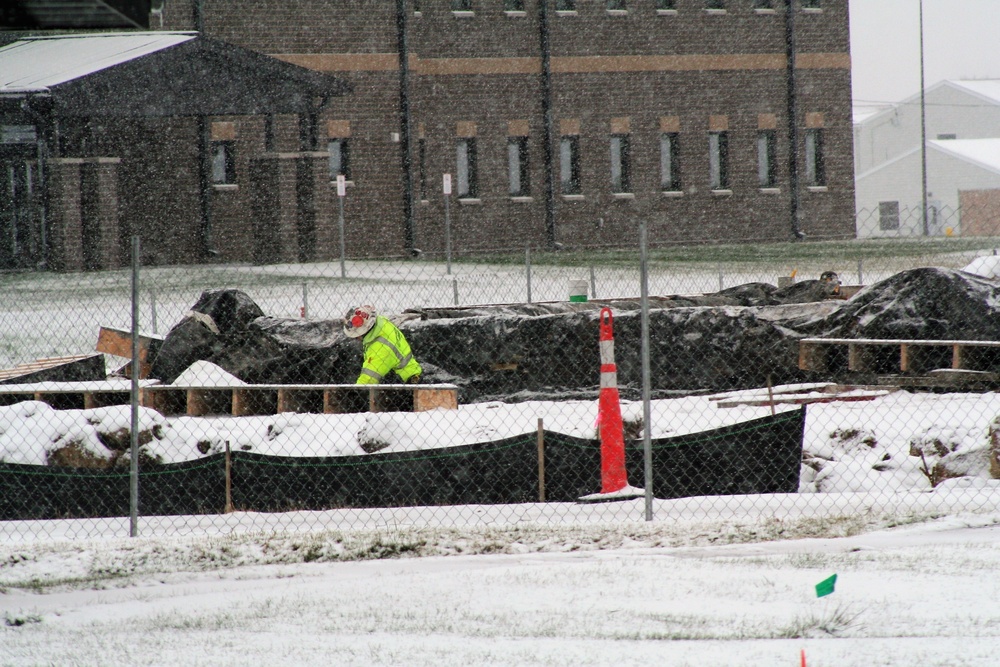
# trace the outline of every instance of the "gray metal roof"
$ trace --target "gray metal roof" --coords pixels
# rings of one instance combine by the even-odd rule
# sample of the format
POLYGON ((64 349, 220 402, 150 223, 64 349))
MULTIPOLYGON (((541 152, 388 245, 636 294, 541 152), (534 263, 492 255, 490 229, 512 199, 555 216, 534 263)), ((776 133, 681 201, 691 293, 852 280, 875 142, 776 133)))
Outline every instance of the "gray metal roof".
POLYGON ((195 33, 158 31, 26 38, 0 48, 0 102, 13 100, 19 109, 62 116, 150 117, 159 116, 237 115, 315 112, 333 97, 350 93, 350 86, 341 79, 195 33))
POLYGON ((116 33, 26 38, 0 48, 0 94, 25 91, 41 91, 179 44, 195 38, 198 34, 187 32, 143 32, 139 33, 116 33))

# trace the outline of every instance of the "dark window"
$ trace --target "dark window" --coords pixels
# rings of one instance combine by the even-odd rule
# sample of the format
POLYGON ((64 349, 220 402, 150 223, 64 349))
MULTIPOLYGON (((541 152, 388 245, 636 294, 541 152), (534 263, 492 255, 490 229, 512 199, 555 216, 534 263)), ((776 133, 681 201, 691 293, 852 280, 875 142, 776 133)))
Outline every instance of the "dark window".
POLYGON ((330 176, 331 180, 335 180, 337 176, 342 174, 346 180, 352 180, 350 153, 350 143, 348 138, 333 138, 328 140, 329 164, 330 176))
POLYGON ((661 189, 665 191, 681 191, 679 141, 678 133, 662 133, 660 139, 661 189))
POLYGON ((412 4, 413 10, 416 14, 421 12, 421 7, 422 3, 421 0, 413 0, 412 4))
POLYGON ((942 134, 938 134, 937 137, 938 140, 953 140, 957 138, 957 135, 954 133, 946 133, 942 134))
POLYGON ((213 184, 234 184, 236 179, 235 174, 234 145, 234 141, 212 141, 211 146, 211 179, 213 184))
POLYGON ((579 154, 579 137, 575 135, 562 136, 560 143, 560 181, 562 194, 581 194, 581 189, 579 154))
POLYGON ((709 132, 709 162, 710 188, 715 189, 728 189, 729 185, 728 162, 728 137, 726 131, 709 132))
POLYGON ((808 186, 825 186, 826 182, 824 158, 823 133, 822 129, 807 129, 805 136, 805 178, 808 186))
POLYGON ((706 0, 706 9, 710 9, 721 10, 725 9, 725 4, 724 0, 706 0))
POLYGON ((576 4, 575 0, 556 0, 556 11, 576 11, 576 4))
POLYGON ((900 221, 899 210, 899 201, 885 201, 879 203, 879 228, 883 231, 889 231, 898 230, 900 221))
POLYGON ((428 200, 428 188, 426 162, 426 139, 422 138, 418 140, 418 160, 419 178, 420 200, 428 200))
POLYGON ((800 0, 802 9, 820 9, 821 5, 820 0, 800 0))
POLYGON ((464 138, 458 140, 456 152, 457 197, 462 198, 478 198, 476 142, 474 138, 464 138))
POLYGON ((773 0, 753 0, 753 9, 773 9, 773 0))
POLYGON ((607 0, 606 5, 607 10, 611 11, 618 10, 625 10, 627 9, 625 0, 607 0))
POLYGON ((618 193, 630 193, 630 146, 629 135, 625 134, 611 135, 610 142, 612 191, 618 193))
POLYGON ((452 11, 472 11, 472 0, 452 0, 452 11))
POLYGON ((656 10, 676 10, 676 0, 657 0, 656 5, 656 10))
POLYGON ((758 168, 758 182, 761 188, 767 188, 774 187, 776 182, 776 132, 773 130, 760 130, 757 136, 758 168))
POLYGON ((524 11, 524 4, 523 0, 505 0, 504 7, 505 11, 524 11))
POLYGON ((513 196, 530 196, 528 148, 528 138, 523 136, 513 136, 508 138, 507 150, 508 160, 509 194, 513 196))

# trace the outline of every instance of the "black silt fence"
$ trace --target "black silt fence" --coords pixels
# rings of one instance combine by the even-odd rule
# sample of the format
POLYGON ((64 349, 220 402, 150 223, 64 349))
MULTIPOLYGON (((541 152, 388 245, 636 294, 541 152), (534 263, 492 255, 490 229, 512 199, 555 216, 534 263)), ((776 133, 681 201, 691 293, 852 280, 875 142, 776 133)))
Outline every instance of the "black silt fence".
MULTIPOLYGON (((341 508, 526 503, 539 501, 537 433, 497 441, 435 450, 342 457, 278 457, 232 451, 230 463, 232 506, 237 510, 268 512, 341 508)), ((718 429, 653 441, 653 495, 662 499, 706 495, 795 493, 798 489, 805 412, 806 408, 718 429)), ((4 464, 0 468, 0 520, 127 516, 129 512, 128 472, 4 464)), ((151 466, 140 472, 140 515, 210 514, 224 512, 226 502, 225 455, 219 454, 188 463, 151 466)), ((544 432, 545 501, 570 502, 601 490, 600 441, 544 432)), ((626 444, 626 465, 630 484, 642 488, 644 481, 642 442, 634 441, 626 444)))

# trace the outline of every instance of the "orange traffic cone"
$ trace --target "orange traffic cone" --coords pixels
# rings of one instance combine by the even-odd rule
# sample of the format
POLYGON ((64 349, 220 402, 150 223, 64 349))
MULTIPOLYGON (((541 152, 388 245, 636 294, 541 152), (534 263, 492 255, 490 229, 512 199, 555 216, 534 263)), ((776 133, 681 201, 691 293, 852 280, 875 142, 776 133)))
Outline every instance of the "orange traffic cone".
POLYGON ((600 312, 600 333, 599 338, 601 365, 598 424, 601 442, 601 492, 581 497, 580 501, 595 501, 634 498, 644 494, 644 490, 628 485, 625 461, 624 436, 619 394, 617 386, 617 371, 614 359, 613 318, 610 308, 603 308, 600 312))

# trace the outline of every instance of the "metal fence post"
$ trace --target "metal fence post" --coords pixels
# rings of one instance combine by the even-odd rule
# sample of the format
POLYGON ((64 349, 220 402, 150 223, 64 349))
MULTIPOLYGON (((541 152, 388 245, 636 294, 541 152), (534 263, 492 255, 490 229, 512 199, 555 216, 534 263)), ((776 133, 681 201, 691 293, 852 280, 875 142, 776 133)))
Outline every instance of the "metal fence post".
POLYGON ((451 273, 452 245, 450 218, 450 207, 449 203, 451 191, 451 174, 443 174, 443 188, 445 211, 445 230, 447 273, 449 276, 451 273))
POLYGON ((138 443, 138 435, 139 421, 138 414, 139 388, 138 384, 139 378, 139 294, 138 289, 140 240, 138 235, 134 235, 132 239, 131 284, 131 389, 130 402, 131 408, 130 431, 130 536, 135 538, 138 534, 138 495, 139 491, 138 476, 138 462, 139 458, 138 443))
POLYGON ((157 334, 158 332, 157 315, 155 290, 150 289, 151 325, 153 334, 157 334))
POLYGON ((591 299, 597 299, 596 290, 596 283, 595 270, 592 264, 589 268, 590 276, 591 299))
POLYGON ((649 305, 647 243, 647 227, 645 222, 640 222, 640 229, 641 323, 641 355, 642 377, 644 471, 645 471, 645 518, 648 522, 653 520, 652 503, 652 465, 651 442, 651 387, 649 305))
POLYGON ((344 203, 344 199, 346 195, 346 178, 344 174, 337 174, 337 192, 339 203, 339 231, 340 253, 340 268, 341 278, 346 278, 345 257, 346 253, 345 234, 344 203))
POLYGON ((526 261, 525 259, 527 288, 527 303, 532 303, 532 274, 531 269, 530 246, 528 246, 525 251, 526 261))

